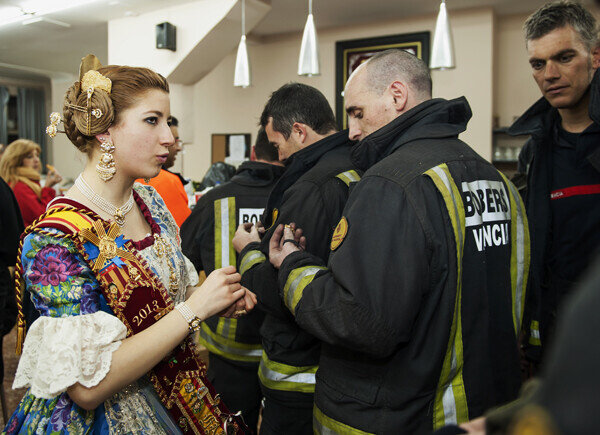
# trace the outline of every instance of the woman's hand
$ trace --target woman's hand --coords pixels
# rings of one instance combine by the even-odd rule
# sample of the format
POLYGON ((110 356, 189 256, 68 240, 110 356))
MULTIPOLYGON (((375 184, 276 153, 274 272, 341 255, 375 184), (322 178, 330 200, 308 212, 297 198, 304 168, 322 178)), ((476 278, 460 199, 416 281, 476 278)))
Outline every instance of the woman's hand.
POLYGON ((53 167, 49 167, 48 170, 47 177, 46 175, 45 187, 51 187, 58 183, 62 182, 62 177, 57 170, 53 167))
POLYGON ((228 266, 213 271, 196 291, 194 291, 186 302, 194 312, 200 319, 204 320, 218 313, 225 311, 233 305, 240 299, 244 300, 246 289, 240 286, 241 275, 236 272, 235 266, 228 266))
POLYGON ((229 307, 217 314, 222 317, 233 318, 238 318, 248 313, 254 308, 257 303, 257 298, 255 294, 249 290, 245 289, 245 295, 229 307))

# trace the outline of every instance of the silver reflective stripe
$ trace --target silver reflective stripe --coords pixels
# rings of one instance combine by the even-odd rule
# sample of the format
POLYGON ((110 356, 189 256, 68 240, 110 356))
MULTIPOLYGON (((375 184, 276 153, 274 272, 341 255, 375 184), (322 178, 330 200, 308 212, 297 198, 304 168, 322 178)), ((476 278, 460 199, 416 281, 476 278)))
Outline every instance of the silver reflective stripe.
POLYGON ((351 170, 352 171, 348 171, 338 174, 337 177, 339 178, 347 185, 348 185, 353 182, 357 182, 360 181, 360 177, 355 171, 351 170))
POLYGON ((260 369, 264 377, 272 381, 277 382, 290 382, 308 384, 315 384, 315 373, 307 373, 285 374, 274 371, 270 369, 261 360, 260 369))
POLYGON ((444 411, 445 425, 453 424, 457 424, 456 408, 454 394, 452 384, 449 384, 444 392, 442 402, 444 411))
POLYGON ((517 329, 520 332, 521 326, 522 303, 523 291, 523 285, 525 277, 524 271, 525 267, 525 233, 523 217, 524 213, 522 209, 519 194, 513 184, 509 182, 507 182, 517 208, 516 212, 517 218, 517 232, 516 236, 517 252, 517 271, 515 296, 517 329))
POLYGON ((244 349, 236 347, 226 345, 213 339, 214 338, 203 329, 200 329, 200 336, 209 344, 222 351, 223 353, 237 355, 250 357, 254 357, 258 360, 262 354, 262 348, 254 349, 244 349))
POLYGON ((221 216, 221 265, 218 267, 225 267, 231 265, 229 255, 230 251, 229 228, 230 224, 229 209, 229 203, 228 198, 223 198, 225 199, 220 200, 221 216))
POLYGON ((266 257, 262 252, 258 251, 251 251, 245 255, 240 265, 240 274, 244 274, 247 270, 251 263, 255 261, 255 260, 262 259, 264 262, 266 259, 266 257))
POLYGON ((337 432, 321 424, 318 420, 314 414, 313 416, 313 429, 314 433, 321 435, 341 435, 337 432))
POLYGON ((310 267, 300 273, 292 282, 289 287, 288 292, 286 296, 286 305, 289 307, 293 307, 294 296, 298 286, 302 280, 304 278, 308 276, 315 275, 324 268, 321 267, 310 267))
POLYGON ((535 329, 531 329, 531 333, 530 331, 531 336, 537 339, 540 339, 540 335, 539 330, 535 329))

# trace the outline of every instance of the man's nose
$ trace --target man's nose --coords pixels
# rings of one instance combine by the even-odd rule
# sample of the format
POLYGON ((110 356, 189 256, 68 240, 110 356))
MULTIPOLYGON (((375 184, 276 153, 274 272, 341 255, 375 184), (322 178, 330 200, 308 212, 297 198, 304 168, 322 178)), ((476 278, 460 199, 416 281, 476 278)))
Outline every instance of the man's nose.
POLYGON ((357 122, 355 121, 350 120, 349 123, 349 139, 354 141, 359 140, 362 133, 361 129, 359 127, 357 122))

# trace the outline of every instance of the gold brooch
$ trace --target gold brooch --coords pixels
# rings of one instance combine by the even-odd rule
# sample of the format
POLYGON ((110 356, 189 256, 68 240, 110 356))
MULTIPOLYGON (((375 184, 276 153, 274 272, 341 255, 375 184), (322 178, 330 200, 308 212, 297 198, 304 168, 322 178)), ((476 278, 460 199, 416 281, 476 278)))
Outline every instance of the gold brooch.
POLYGON ((116 238, 120 232, 119 228, 116 223, 111 223, 107 232, 106 232, 101 220, 94 220, 92 229, 86 228, 80 232, 80 236, 84 241, 88 241, 98 247, 99 253, 92 267, 93 272, 101 269, 105 262, 112 259, 117 256, 132 261, 136 260, 133 254, 126 250, 118 248, 116 241, 116 238))

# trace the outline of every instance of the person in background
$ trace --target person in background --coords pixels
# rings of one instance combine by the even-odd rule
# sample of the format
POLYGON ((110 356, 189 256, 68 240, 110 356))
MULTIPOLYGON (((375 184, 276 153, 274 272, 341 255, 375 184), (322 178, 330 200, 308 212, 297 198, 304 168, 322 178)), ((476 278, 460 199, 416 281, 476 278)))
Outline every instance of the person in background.
POLYGON ((16 261, 20 235, 24 228, 17 201, 10 187, 0 178, 0 218, 0 228, 2 232, 2 236, 0 239, 0 384, 4 378, 4 368, 2 350, 2 338, 11 331, 15 323, 17 315, 17 307, 15 298, 14 279, 11 273, 16 261))
POLYGON ((277 148, 280 162, 285 162, 287 169, 271 192, 261 222, 267 230, 261 240, 258 226, 239 225, 232 243, 238 253, 238 268, 242 276, 242 285, 256 292, 259 299, 259 308, 266 313, 261 332, 264 350, 259 367, 259 378, 265 399, 260 434, 312 434, 315 379, 321 353, 321 342, 299 327, 278 297, 277 272, 267 259, 269 242, 275 228, 282 222, 294 222, 301 226, 310 240, 306 250, 326 261, 330 253, 329 244, 336 223, 339 219, 352 185, 360 178, 350 160, 350 141, 346 132, 337 132, 334 114, 323 94, 314 87, 298 83, 287 83, 274 92, 264 107, 260 122, 272 144, 277 148))
POLYGON ((41 167, 40 154, 41 150, 40 146, 31 140, 23 139, 18 139, 7 146, 6 150, 0 160, 0 175, 13 190, 19 205, 24 224, 28 226, 44 212, 48 203, 57 195, 53 186, 62 181, 61 175, 51 166, 47 165, 48 170, 44 188, 40 184, 40 175, 41 167))
POLYGON ((188 198, 181 176, 168 171, 174 164, 178 153, 182 150, 181 141, 178 130, 178 120, 174 117, 170 117, 170 128, 176 143, 169 148, 168 152, 159 174, 147 182, 142 179, 135 180, 143 184, 153 186, 163 199, 167 207, 173 216, 178 226, 181 226, 186 219, 191 213, 191 211, 188 206, 188 198))
MULTIPOLYGON (((242 223, 253 224, 260 219, 272 188, 286 169, 278 160, 278 152, 270 142, 262 127, 258 133, 255 144, 252 148, 251 161, 243 162, 231 180, 214 188, 202 196, 189 217, 181 227, 182 251, 192 262, 198 271, 203 271, 207 275, 216 268, 236 264, 236 254, 231 241, 234 230, 242 223)), ((261 337, 259 330, 265 315, 259 310, 239 319, 214 318, 206 321, 199 332, 199 342, 209 350, 210 360, 207 374, 210 381, 232 409, 241 410, 245 421, 251 429, 256 430, 262 396, 257 373, 262 351, 261 337)))
POLYGON ((600 79, 597 72, 600 51, 595 18, 581 4, 565 1, 543 5, 527 19, 524 26, 526 45, 533 76, 543 96, 518 119, 508 130, 509 135, 532 135, 523 150, 528 150, 529 166, 527 180, 526 208, 529 219, 532 245, 530 284, 526 306, 523 343, 525 362, 529 374, 535 374, 543 360, 544 350, 551 341, 554 334, 556 316, 560 313, 564 297, 570 293, 589 264, 595 249, 600 243, 600 79))
MULTIPOLYGON (((515 399, 521 383, 517 342, 527 281, 529 250, 526 215, 518 191, 503 175, 459 138, 472 114, 465 97, 449 100, 431 97, 432 84, 428 66, 414 55, 402 50, 386 50, 370 58, 353 72, 346 85, 344 96, 350 138, 359 142, 352 146, 352 161, 358 169, 367 171, 353 189, 331 240, 328 264, 303 249, 303 237, 280 224, 270 241, 269 260, 277 269, 281 299, 300 327, 323 342, 315 395, 314 433, 355 433, 418 434, 479 416, 488 408, 515 399)), ((305 234, 306 247, 312 240, 305 234)))

